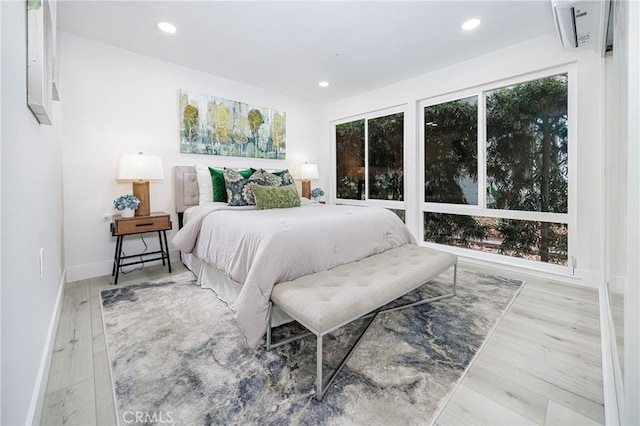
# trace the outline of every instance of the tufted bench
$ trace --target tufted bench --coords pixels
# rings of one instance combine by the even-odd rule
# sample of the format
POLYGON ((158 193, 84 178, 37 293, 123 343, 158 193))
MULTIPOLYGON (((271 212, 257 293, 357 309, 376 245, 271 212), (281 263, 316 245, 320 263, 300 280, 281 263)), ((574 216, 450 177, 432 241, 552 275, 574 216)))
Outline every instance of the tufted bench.
POLYGON ((456 276, 457 256, 448 253, 415 245, 407 244, 369 257, 328 270, 305 276, 275 285, 271 295, 272 304, 277 306, 311 332, 275 344, 271 340, 271 325, 267 330, 267 350, 293 341, 314 333, 317 338, 317 366, 316 399, 321 400, 324 393, 346 362, 368 328, 378 314, 454 296, 456 292, 456 276), (372 313, 369 323, 325 386, 323 386, 322 367, 322 337, 327 334, 353 321, 372 313), (454 267, 454 277, 451 293, 388 309, 382 310, 383 306, 421 286, 450 267, 454 267))

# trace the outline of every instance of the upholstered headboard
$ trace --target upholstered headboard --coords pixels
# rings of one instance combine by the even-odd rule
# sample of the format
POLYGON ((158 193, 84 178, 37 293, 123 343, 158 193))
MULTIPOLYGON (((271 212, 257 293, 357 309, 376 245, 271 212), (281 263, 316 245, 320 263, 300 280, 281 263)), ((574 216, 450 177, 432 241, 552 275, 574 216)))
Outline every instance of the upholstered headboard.
POLYGON ((175 206, 179 221, 179 228, 181 228, 183 224, 183 214, 186 209, 192 206, 197 206, 199 203, 199 194, 196 171, 195 167, 191 166, 175 166, 174 169, 175 206))

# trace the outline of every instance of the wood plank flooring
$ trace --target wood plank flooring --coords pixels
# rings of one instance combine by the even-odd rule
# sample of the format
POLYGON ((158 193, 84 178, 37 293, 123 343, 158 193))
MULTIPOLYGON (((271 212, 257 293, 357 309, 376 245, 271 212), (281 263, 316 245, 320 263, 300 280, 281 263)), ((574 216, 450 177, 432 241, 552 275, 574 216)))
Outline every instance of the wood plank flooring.
MULTIPOLYGON (((498 270, 472 266, 476 270, 525 280, 526 284, 510 310, 480 352, 477 358, 436 420, 438 426, 469 424, 486 425, 515 425, 526 424, 549 425, 581 425, 604 424, 604 417, 597 291, 498 270)), ((55 343, 41 424, 64 425, 112 425, 117 423, 99 299, 100 290, 111 287, 111 276, 106 276, 67 284, 65 288, 62 311, 55 343)), ((120 277, 120 286, 168 276, 166 267, 153 266, 120 277)), ((181 263, 175 261, 173 275, 187 271, 181 263)))

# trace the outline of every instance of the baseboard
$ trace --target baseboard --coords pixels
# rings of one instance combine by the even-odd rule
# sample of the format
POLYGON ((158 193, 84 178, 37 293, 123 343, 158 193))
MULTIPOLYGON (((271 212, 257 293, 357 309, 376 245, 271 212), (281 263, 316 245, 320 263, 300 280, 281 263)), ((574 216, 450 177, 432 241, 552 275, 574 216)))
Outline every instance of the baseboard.
POLYGON ((619 359, 617 355, 617 348, 615 340, 615 332, 612 314, 609 301, 609 289, 603 284, 599 289, 600 326, 601 336, 602 366, 603 388, 605 419, 605 425, 620 425, 621 423, 619 408, 619 403, 623 400, 619 359))
POLYGON ((24 424, 31 425, 40 424, 46 392, 47 383, 59 321, 62 305, 66 276, 66 268, 61 273, 58 292, 48 331, 44 349, 30 405, 27 418, 24 424))
POLYGON ((626 280, 624 276, 618 275, 614 275, 611 277, 610 284, 610 289, 612 294, 624 294, 626 284, 626 280))
POLYGON ((548 280, 559 281, 573 285, 597 289, 600 288, 596 281, 599 274, 586 270, 576 270, 576 275, 572 276, 567 274, 560 274, 553 272, 538 270, 519 266, 493 262, 481 259, 470 258, 459 256, 459 264, 473 265, 509 272, 513 276, 518 276, 526 275, 548 280))
MULTIPOLYGON (((113 266, 113 260, 105 260, 98 262, 90 263, 81 265, 69 266, 66 268, 67 272, 67 282, 72 282, 111 274, 113 266)), ((172 261, 180 260, 180 252, 174 249, 169 251, 172 261)), ((146 266, 158 265, 161 261, 158 260, 145 263, 146 266)))
POLYGON ((604 280, 602 273, 585 269, 576 268, 575 273, 575 277, 580 280, 579 284, 589 287, 599 289, 601 288, 601 284, 604 280))

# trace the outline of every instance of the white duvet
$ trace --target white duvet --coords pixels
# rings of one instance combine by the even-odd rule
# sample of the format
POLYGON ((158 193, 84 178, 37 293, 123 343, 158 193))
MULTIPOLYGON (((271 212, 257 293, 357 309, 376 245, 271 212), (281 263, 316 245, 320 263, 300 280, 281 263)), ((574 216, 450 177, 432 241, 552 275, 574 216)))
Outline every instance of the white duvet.
POLYGON ((351 262, 409 243, 415 244, 415 239, 403 222, 391 211, 379 208, 330 205, 310 203, 297 208, 262 210, 247 208, 229 207, 221 203, 209 203, 198 207, 190 214, 188 222, 174 237, 173 243, 181 251, 192 254, 223 271, 233 280, 244 285, 234 305, 236 323, 246 338, 249 345, 254 348, 258 346, 266 330, 268 319, 268 305, 272 289, 275 284, 351 262))

